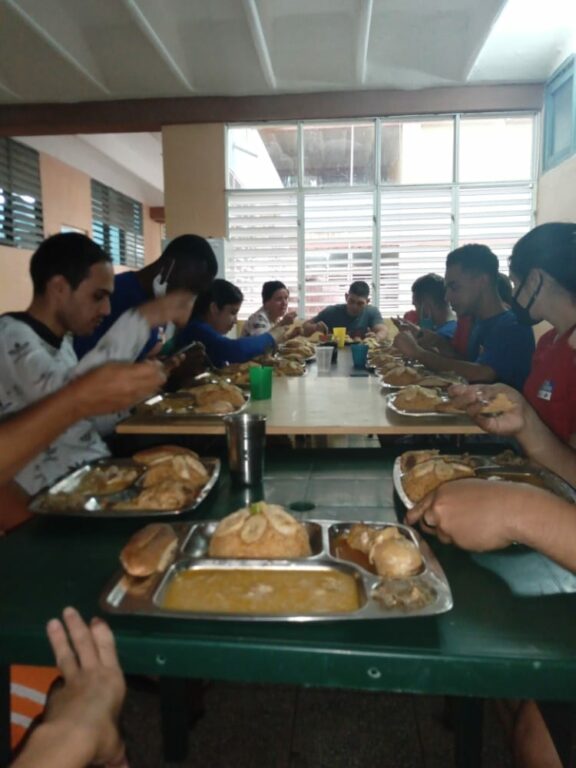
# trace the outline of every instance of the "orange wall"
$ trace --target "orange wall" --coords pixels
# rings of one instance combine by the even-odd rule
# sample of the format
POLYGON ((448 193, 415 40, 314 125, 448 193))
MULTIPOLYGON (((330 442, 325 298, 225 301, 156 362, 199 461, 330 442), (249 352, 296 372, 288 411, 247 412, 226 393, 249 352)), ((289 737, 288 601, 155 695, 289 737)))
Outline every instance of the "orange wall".
MULTIPOLYGON (((89 176, 46 154, 40 152, 40 166, 44 221, 44 234, 48 236, 60 232, 62 226, 72 226, 91 235, 91 193, 89 176)), ((32 293, 28 270, 31 251, 4 246, 0 246, 0 313, 13 310, 22 310, 30 303, 32 293)), ((144 230, 145 264, 153 261, 161 254, 161 225, 150 219, 148 206, 144 206, 144 230)))

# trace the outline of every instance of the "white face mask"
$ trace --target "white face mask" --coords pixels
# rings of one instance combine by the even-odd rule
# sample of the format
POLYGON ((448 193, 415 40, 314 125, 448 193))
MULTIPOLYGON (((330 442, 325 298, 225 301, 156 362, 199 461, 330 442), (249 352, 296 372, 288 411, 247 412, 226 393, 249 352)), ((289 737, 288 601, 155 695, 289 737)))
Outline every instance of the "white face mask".
POLYGON ((167 292, 168 284, 168 279, 171 273, 174 266, 174 261, 172 261, 163 278, 162 275, 162 271, 153 279, 152 286, 153 291, 155 298, 159 298, 165 296, 167 292))

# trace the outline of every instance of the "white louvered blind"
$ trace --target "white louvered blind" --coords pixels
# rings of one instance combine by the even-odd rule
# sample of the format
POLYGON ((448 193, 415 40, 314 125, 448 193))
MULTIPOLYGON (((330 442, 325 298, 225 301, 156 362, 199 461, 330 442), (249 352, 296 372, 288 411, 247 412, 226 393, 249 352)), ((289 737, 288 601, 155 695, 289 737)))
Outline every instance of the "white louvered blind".
POLYGON ((228 205, 229 244, 226 256, 226 277, 241 289, 245 296, 239 317, 244 319, 261 306, 261 289, 264 282, 271 280, 280 280, 285 283, 291 294, 290 307, 296 309, 298 300, 298 217, 296 192, 271 192, 257 193, 244 192, 236 194, 229 192, 228 205))
POLYGON ((452 230, 452 191, 450 187, 428 188, 396 188, 382 188, 380 203, 380 260, 379 305, 383 316, 402 314, 412 306, 411 286, 416 279, 425 273, 434 272, 444 276, 446 255, 451 250, 452 230))
POLYGON ((487 187, 474 187, 462 185, 459 191, 458 218, 458 246, 470 243, 481 243, 490 247, 499 258, 501 272, 508 274, 508 258, 515 242, 533 226, 533 185, 529 183, 524 184, 487 187))
POLYGON ((44 238, 43 223, 43 213, 38 153, 34 150, 8 138, 0 138, 0 243, 26 249, 35 249, 44 238))
POLYGON ((309 193, 304 196, 305 278, 305 317, 313 316, 327 305, 344 302, 344 296, 351 282, 362 279, 372 286, 373 280, 372 254, 373 250, 373 192, 342 191, 316 194, 309 193))
POLYGON ((92 194, 92 237, 111 257, 114 264, 137 268, 144 266, 143 208, 141 203, 99 182, 92 180, 91 188, 92 194))

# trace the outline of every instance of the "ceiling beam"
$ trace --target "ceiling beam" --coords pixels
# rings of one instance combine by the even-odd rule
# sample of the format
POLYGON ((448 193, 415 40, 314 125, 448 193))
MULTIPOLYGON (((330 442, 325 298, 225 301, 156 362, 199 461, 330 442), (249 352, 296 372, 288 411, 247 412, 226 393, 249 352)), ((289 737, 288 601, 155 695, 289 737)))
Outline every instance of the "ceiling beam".
POLYGON ((167 46, 158 34, 138 4, 137 0, 123 0, 125 6, 136 21, 141 30, 152 44, 163 60, 182 85, 193 94, 196 90, 191 82, 170 52, 167 46))
POLYGON ((360 11, 358 31, 358 38, 356 62, 356 77, 359 85, 364 85, 367 71, 367 65, 368 49, 373 10, 373 0, 360 0, 360 11))
POLYGON ((259 11, 255 0, 243 0, 243 4, 261 68, 268 86, 273 90, 277 90, 277 81, 272 64, 268 45, 259 11))
POLYGON ((112 95, 110 90, 102 81, 97 74, 89 69, 86 65, 81 62, 38 22, 31 14, 24 10, 17 0, 4 0, 5 4, 9 7, 40 37, 56 52, 70 64, 105 95, 112 95))
POLYGON ((369 90, 240 97, 195 97, 85 102, 73 104, 0 105, 0 136, 59 135, 146 131, 159 131, 165 125, 307 119, 364 118, 409 115, 448 114, 454 112, 508 112, 518 110, 538 111, 542 108, 544 84, 444 87, 416 90, 369 90))

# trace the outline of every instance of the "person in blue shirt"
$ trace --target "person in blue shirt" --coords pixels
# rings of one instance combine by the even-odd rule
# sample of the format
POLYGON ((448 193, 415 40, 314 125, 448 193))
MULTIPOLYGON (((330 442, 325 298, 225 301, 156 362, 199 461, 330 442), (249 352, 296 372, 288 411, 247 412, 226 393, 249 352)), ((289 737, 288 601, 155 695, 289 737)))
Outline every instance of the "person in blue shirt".
POLYGON ((345 298, 346 303, 333 305, 326 307, 310 320, 303 324, 303 331, 306 336, 318 331, 322 333, 332 332, 335 327, 345 327, 348 335, 352 337, 363 337, 367 334, 373 334, 380 339, 385 339, 387 335, 387 330, 380 312, 378 308, 370 305, 370 287, 365 281, 357 280, 351 284, 345 298))
POLYGON ((530 370, 535 344, 532 328, 520 324, 514 314, 503 302, 498 292, 498 258, 487 246, 479 244, 469 244, 452 251, 447 257, 445 278, 447 299, 458 316, 469 315, 474 319, 468 340, 467 360, 454 359, 423 348, 413 334, 407 331, 399 333, 394 341, 395 346, 407 357, 418 360, 433 371, 453 371, 471 382, 487 383, 502 382, 521 390, 530 370))
MULTIPOLYGON (((128 271, 115 275, 113 292, 110 298, 111 312, 91 335, 74 337, 74 348, 79 359, 92 349, 118 318, 128 310, 136 308, 142 304, 176 290, 186 290, 196 295, 207 288, 216 275, 218 267, 215 255, 209 243, 202 237, 192 234, 184 234, 171 241, 157 260, 137 271, 128 271)), ((151 331, 148 339, 139 354, 139 360, 159 351, 162 344, 161 331, 167 331, 155 326, 151 331)))
POLYGON ((451 339, 454 335, 457 323, 456 318, 446 298, 446 290, 444 278, 434 273, 430 273, 420 277, 413 283, 412 288, 413 303, 418 313, 419 327, 422 332, 429 330, 447 339, 451 339))
POLYGON ((204 345, 209 362, 216 367, 222 367, 230 363, 241 363, 264 354, 274 351, 278 342, 284 339, 286 332, 286 327, 276 326, 261 335, 233 339, 226 336, 234 327, 244 296, 238 287, 223 279, 215 279, 208 289, 197 297, 189 323, 176 336, 174 342, 176 349, 181 348, 194 341, 199 341, 204 345))

